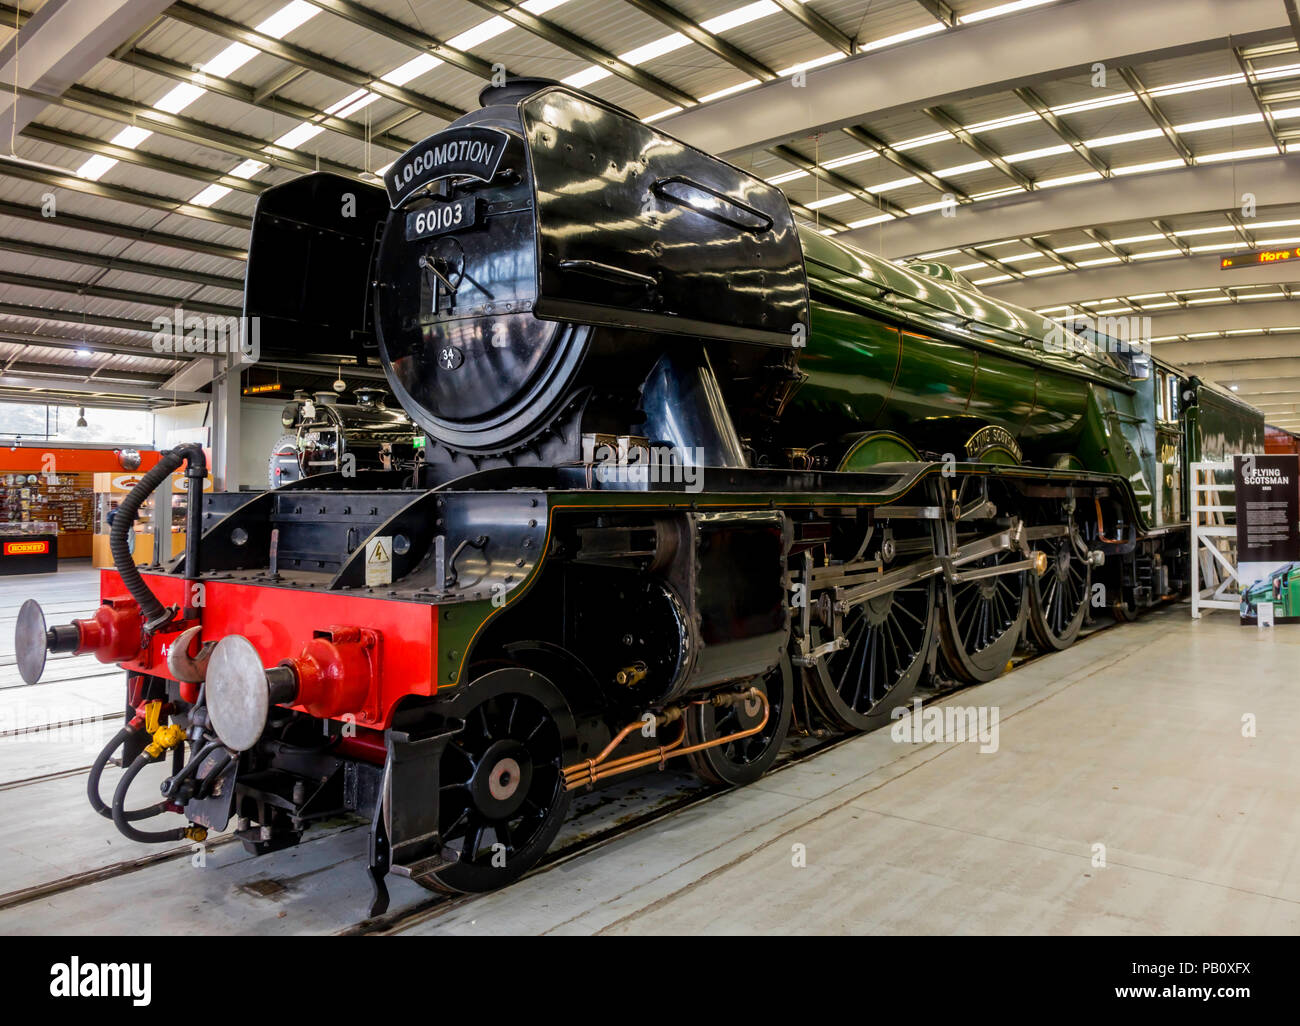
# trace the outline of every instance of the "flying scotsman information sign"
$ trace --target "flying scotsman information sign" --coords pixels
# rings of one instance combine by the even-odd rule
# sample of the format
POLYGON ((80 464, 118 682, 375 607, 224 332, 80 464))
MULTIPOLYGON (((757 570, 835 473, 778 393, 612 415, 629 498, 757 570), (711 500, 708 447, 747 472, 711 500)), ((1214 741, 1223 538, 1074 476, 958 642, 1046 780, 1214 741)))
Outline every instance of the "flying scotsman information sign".
POLYGON ((1237 564, 1242 597, 1241 612, 1242 622, 1251 624, 1300 623, 1300 458, 1295 455, 1257 455, 1234 456, 1234 479, 1236 512, 1237 564))

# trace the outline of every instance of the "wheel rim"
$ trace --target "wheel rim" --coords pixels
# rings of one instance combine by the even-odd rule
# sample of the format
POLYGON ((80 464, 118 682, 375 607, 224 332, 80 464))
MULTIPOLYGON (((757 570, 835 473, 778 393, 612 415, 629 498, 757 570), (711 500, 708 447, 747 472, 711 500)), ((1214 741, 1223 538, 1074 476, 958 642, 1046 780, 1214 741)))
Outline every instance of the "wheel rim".
POLYGON ((572 722, 562 698, 544 678, 525 669, 497 669, 469 685, 448 710, 465 725, 447 744, 439 763, 439 829, 444 849, 456 854, 457 860, 437 872, 430 885, 452 891, 482 891, 497 888, 519 877, 539 860, 559 830, 571 801, 563 783, 563 768, 573 751, 572 722))
MULTIPOLYGON (((1024 571, 956 583, 948 587, 943 637, 945 660, 952 671, 964 680, 975 682, 989 681, 1003 672, 1018 642, 1026 616, 1024 571)), ((995 554, 961 568, 965 570, 988 567, 1020 559, 1016 551, 995 554)))
POLYGON ((1085 615, 1090 583, 1090 567, 1077 557, 1069 538, 1043 539, 1038 548, 1047 556, 1048 566, 1042 576, 1034 575, 1031 585, 1031 627, 1033 638, 1042 647, 1060 650, 1069 646, 1077 637, 1085 615))
MULTIPOLYGON (((844 729, 867 729, 910 695, 924 670, 933 635, 935 585, 930 579, 897 589, 852 608, 844 616, 842 631, 846 646, 819 659, 810 676, 816 703, 844 729)), ((813 640, 817 646, 830 638, 819 631, 813 640)))
MULTIPOLYGON (((697 773, 711 783, 735 786, 751 782, 767 771, 775 760, 788 733, 793 695, 793 675, 788 657, 783 655, 778 665, 764 677, 747 683, 744 687, 757 687, 766 694, 769 705, 768 721, 763 730, 756 734, 694 753, 687 756, 697 773)), ((753 728, 762 720, 762 704, 755 700, 719 708, 709 703, 692 707, 687 720, 688 744, 696 744, 753 728)))

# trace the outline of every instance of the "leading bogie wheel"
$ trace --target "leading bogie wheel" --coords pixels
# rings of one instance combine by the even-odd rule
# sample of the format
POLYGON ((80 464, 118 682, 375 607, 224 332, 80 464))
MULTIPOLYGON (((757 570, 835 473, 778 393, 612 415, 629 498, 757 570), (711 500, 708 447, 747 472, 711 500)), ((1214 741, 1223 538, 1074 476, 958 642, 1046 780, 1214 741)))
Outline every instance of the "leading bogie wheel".
POLYGON ((457 853, 458 859, 423 882, 434 889, 453 892, 479 892, 499 888, 519 878, 540 860, 560 829, 570 806, 570 794, 564 787, 563 768, 574 759, 575 731, 571 712, 559 691, 542 675, 516 666, 490 671, 472 682, 448 704, 448 714, 464 722, 464 728, 447 743, 439 768, 439 827, 444 847, 457 853))

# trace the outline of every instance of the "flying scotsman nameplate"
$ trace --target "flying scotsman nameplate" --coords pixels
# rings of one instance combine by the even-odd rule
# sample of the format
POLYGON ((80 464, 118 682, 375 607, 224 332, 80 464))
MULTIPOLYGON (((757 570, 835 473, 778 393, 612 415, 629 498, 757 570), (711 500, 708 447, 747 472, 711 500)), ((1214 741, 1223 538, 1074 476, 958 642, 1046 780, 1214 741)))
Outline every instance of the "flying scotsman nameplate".
POLYGON ((509 140, 507 133, 492 128, 469 126, 439 132, 418 144, 397 160, 385 174, 385 184, 391 206, 397 208, 416 190, 431 182, 448 177, 466 177, 489 182, 495 175, 509 140))

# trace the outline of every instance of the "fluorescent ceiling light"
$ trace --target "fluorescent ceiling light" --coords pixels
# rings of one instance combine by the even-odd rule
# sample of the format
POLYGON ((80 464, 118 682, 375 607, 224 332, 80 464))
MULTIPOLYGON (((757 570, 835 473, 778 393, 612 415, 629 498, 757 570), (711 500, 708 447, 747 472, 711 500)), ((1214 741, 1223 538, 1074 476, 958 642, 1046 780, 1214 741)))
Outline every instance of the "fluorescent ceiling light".
POLYGON ((117 163, 116 159, 99 155, 95 155, 88 159, 76 172, 77 176, 87 180, 96 181, 105 173, 117 163))
POLYGON ((1056 0, 1014 0, 1014 1, 980 11, 969 13, 958 18, 958 23, 963 25, 976 23, 988 19, 1005 15, 1056 2, 1056 0))
POLYGON ((849 193, 842 193, 823 198, 804 204, 807 209, 815 210, 849 201, 855 198, 849 193))
POLYGON ((613 74, 607 69, 594 65, 561 79, 561 82, 576 89, 582 89, 613 74))
POLYGON ((229 188, 214 184, 208 186, 189 201, 192 205, 207 207, 226 195, 231 191, 229 188))
POLYGON ((780 12, 780 8, 770 0, 757 0, 757 1, 701 22, 701 27, 712 34, 719 35, 737 27, 780 12))
POLYGON ((254 57, 259 51, 242 43, 232 43, 211 60, 201 65, 201 70, 205 73, 222 78, 227 77, 237 70, 254 57))
POLYGON ((937 32, 945 31, 947 27, 944 23, 936 21, 919 28, 910 30, 860 44, 858 48, 858 52, 868 52, 931 35, 937 32))
POLYGON ((320 9, 305 0, 291 0, 293 1, 262 22, 256 27, 256 31, 275 38, 280 39, 318 14, 320 9))
POLYGON ((442 60, 430 54, 425 53, 417 56, 382 76, 381 80, 389 84, 401 86, 424 74, 442 63, 442 60))
POLYGON ((245 179, 249 179, 269 167, 266 163, 250 159, 244 161, 228 173, 232 176, 245 179))
POLYGON ((293 149, 324 131, 323 127, 307 122, 303 122, 274 141, 273 145, 293 149))
POLYGON ((867 227, 895 219, 893 214, 884 213, 849 223, 848 228, 853 229, 867 227))
POLYGON ((158 110, 174 114, 178 113, 204 94, 204 89, 191 83, 180 83, 153 105, 158 110))
POLYGON ((706 103, 739 92, 757 84, 757 80, 750 79, 743 82, 730 86, 707 95, 700 98, 700 103, 706 103))
POLYGON ((681 33, 675 32, 620 55, 620 59, 635 66, 682 48, 690 44, 690 39, 681 33))

